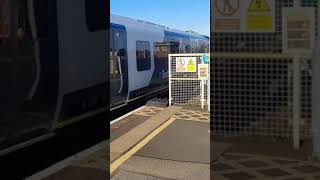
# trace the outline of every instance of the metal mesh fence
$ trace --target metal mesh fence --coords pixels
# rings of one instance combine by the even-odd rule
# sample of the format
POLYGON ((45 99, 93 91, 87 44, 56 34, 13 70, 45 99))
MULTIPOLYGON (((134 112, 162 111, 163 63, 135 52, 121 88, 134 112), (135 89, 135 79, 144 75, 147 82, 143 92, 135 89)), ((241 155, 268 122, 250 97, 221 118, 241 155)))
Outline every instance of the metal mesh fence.
MULTIPOLYGON (((214 133, 226 135, 250 135, 275 136, 288 137, 292 135, 292 130, 294 107, 293 108, 294 99, 294 82, 293 57, 266 55, 263 57, 245 56, 241 57, 239 56, 227 56, 213 57, 214 65, 211 70, 214 80, 212 83, 212 109, 213 115, 212 124, 214 133)), ((311 89, 311 82, 310 73, 308 67, 300 68, 301 85, 297 88, 301 88, 300 94, 301 102, 300 134, 305 137, 310 136, 311 118, 311 101, 310 97, 311 89)), ((300 67, 303 67, 304 61, 301 59, 300 67)), ((306 59, 307 63, 311 61, 306 59)))
POLYGON ((311 63, 311 59, 307 58, 303 58, 302 60, 301 58, 301 64, 300 68, 301 74, 300 76, 301 80, 300 79, 301 85, 301 118, 301 135, 305 138, 311 137, 311 127, 312 123, 311 118, 312 109, 311 106, 312 102, 311 104, 312 79, 311 68, 312 70, 311 63))
POLYGON ((172 95, 171 93, 172 100, 172 104, 180 105, 185 104, 189 104, 200 105, 200 81, 198 80, 192 80, 182 79, 180 80, 176 79, 171 81, 172 83, 172 95))
MULTIPOLYGON (((211 124, 213 133, 221 135, 239 135, 262 136, 292 137, 293 133, 293 121, 298 107, 299 109, 299 127, 300 137, 308 139, 311 135, 311 56, 297 56, 283 53, 282 36, 283 31, 282 24, 282 7, 293 7, 295 2, 300 2, 294 6, 307 7, 317 7, 317 1, 307 0, 298 1, 288 0, 275 0, 275 31, 266 33, 262 32, 212 32, 211 35, 211 92, 211 124), (294 66, 294 62, 298 63, 299 71, 295 71, 294 66), (297 85, 296 77, 300 79, 297 85), (298 106, 294 104, 299 101, 298 106)), ((315 8, 315 37, 317 37, 317 8, 315 8)), ((212 12, 215 9, 211 7, 212 12)))
MULTIPOLYGON (((171 86, 170 91, 170 96, 171 104, 174 105, 201 105, 201 92, 202 94, 201 85, 201 79, 198 79, 198 66, 201 62, 201 58, 202 54, 192 54, 188 55, 173 55, 169 57, 170 61, 169 68, 170 75, 169 73, 171 83, 170 86, 171 86), (176 69, 176 60, 180 57, 196 57, 196 71, 194 72, 177 72, 176 69)), ((204 99, 205 101, 204 103, 206 106, 207 102, 207 96, 208 92, 207 85, 208 81, 206 79, 204 82, 204 99)))

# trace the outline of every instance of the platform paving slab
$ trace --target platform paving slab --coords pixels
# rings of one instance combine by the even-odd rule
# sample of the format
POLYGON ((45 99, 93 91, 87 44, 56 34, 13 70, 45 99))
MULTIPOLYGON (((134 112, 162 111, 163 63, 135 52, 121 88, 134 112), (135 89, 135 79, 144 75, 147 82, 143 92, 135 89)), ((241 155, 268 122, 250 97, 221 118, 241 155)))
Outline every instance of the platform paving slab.
POLYGON ((136 156, 140 156, 153 158, 160 159, 164 159, 176 161, 199 163, 209 164, 210 160, 210 136, 208 132, 209 127, 209 123, 187 121, 179 120, 175 120, 171 125, 164 130, 140 150, 136 154, 136 156))
POLYGON ((106 171, 101 169, 92 168, 84 167, 73 166, 69 166, 54 174, 46 178, 43 179, 46 180, 74 180, 72 179, 79 180, 86 180, 90 179, 99 180, 106 180, 108 177, 108 175, 106 171))
POLYGON ((230 143, 222 143, 209 141, 212 143, 210 145, 211 149, 210 147, 211 152, 210 150, 211 155, 210 157, 211 159, 209 160, 214 161, 215 161, 225 152, 232 146, 230 143))
MULTIPOLYGON (((111 179, 116 179, 120 177, 124 179, 130 179, 129 175, 134 175, 134 177, 144 178, 179 179, 202 180, 210 179, 210 135, 208 131, 210 127, 209 120, 209 114, 204 111, 197 111, 193 109, 179 109, 172 115, 176 120, 162 131, 136 153, 132 156, 114 172, 111 179)), ((148 118, 143 124, 149 122, 148 118)))
POLYGON ((290 159, 279 157, 259 155, 254 154, 230 153, 227 152, 219 157, 218 161, 213 162, 212 167, 212 175, 219 176, 221 177, 214 180, 220 180, 226 179, 230 180, 243 179, 258 179, 283 180, 296 179, 311 180, 317 179, 317 176, 320 176, 320 163, 308 161, 303 161, 295 159, 290 159))
POLYGON ((107 169, 108 165, 108 162, 107 149, 102 149, 97 152, 91 155, 86 158, 73 162, 73 166, 83 167, 94 168, 103 170, 107 169))
POLYGON ((186 162, 167 160, 163 160, 154 158, 150 158, 137 156, 133 156, 120 167, 120 170, 136 173, 159 177, 167 179, 172 179, 201 180, 210 180, 210 165, 201 163, 186 162))
MULTIPOLYGON (((278 141, 269 137, 254 137, 236 136, 226 137, 213 135, 211 139, 212 143, 229 143, 233 145, 228 149, 228 152, 232 152, 236 153, 264 155, 268 156, 281 157, 291 159, 301 160, 305 160, 309 159, 312 152, 312 147, 310 142, 307 140, 299 150, 294 150, 292 144, 290 140, 286 141, 278 141)), ((213 150, 215 149, 213 146, 213 150)))
POLYGON ((115 156, 115 155, 124 153, 140 141, 149 134, 155 129, 172 117, 180 108, 181 107, 176 107, 172 106, 164 109, 154 116, 146 120, 144 123, 140 124, 118 138, 111 142, 110 147, 110 161, 112 162, 120 156, 115 156))
POLYGON ((135 173, 121 170, 121 171, 118 172, 115 176, 110 179, 113 180, 169 180, 171 179, 167 179, 159 177, 151 176, 143 174, 135 173))
POLYGON ((110 126, 110 138, 111 142, 118 138, 135 127, 141 124, 151 117, 148 116, 133 114, 126 117, 124 118, 120 121, 110 126))
POLYGON ((300 150, 294 150, 290 141, 279 141, 271 138, 255 137, 225 137, 217 136, 211 139, 214 145, 212 149, 213 151, 219 148, 220 144, 218 143, 227 143, 232 145, 220 155, 216 160, 212 162, 212 174, 215 180, 223 180, 254 179, 261 180, 265 179, 270 180, 314 180, 320 177, 320 163, 315 161, 311 161, 309 157, 310 155, 310 143, 306 140, 300 150))

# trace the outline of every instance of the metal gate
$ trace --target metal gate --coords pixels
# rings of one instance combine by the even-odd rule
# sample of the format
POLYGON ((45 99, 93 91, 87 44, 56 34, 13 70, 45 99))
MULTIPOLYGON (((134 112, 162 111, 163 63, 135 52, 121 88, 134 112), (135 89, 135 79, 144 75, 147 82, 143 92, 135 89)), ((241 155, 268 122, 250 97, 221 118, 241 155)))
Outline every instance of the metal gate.
MULTIPOLYGON (((264 136, 293 138, 295 147, 299 147, 299 138, 311 138, 311 63, 313 47, 309 47, 308 52, 301 50, 295 50, 298 43, 306 43, 306 45, 317 38, 317 1, 302 0, 298 1, 294 0, 275 0, 267 7, 275 13, 272 17, 273 29, 269 31, 251 31, 242 30, 236 31, 220 30, 214 31, 211 35, 212 42, 211 49, 212 53, 211 58, 211 84, 212 82, 211 110, 212 130, 214 134, 225 135, 237 135, 264 136), (292 25, 304 24, 298 21, 294 22, 294 18, 298 19, 305 16, 296 17, 289 15, 284 16, 284 14, 292 10, 299 10, 299 8, 305 10, 306 14, 310 12, 315 14, 309 23, 313 26, 302 26, 295 29, 290 29, 292 25), (298 36, 306 31, 311 38, 306 40, 298 36), (309 27, 309 29, 303 29, 303 27, 309 27)), ((227 21, 222 17, 219 21, 210 23, 214 26, 218 25, 222 28, 230 28, 230 24, 237 21, 228 21, 229 26, 222 26, 221 24, 227 21)), ((211 11, 216 11, 215 3, 211 3, 211 11)), ((245 15, 248 16, 243 22, 247 23, 250 15, 250 11, 245 15)), ((254 6, 255 1, 251 1, 250 8, 259 8, 254 6)), ((265 17, 269 16, 265 12, 265 17)), ((237 26, 232 26, 232 28, 237 28, 237 26)), ((262 24, 255 23, 258 26, 262 24)), ((215 2, 220 0, 212 0, 215 2)))
POLYGON ((210 90, 209 74, 209 62, 204 62, 204 59, 210 55, 206 53, 204 54, 169 54, 169 105, 189 105, 202 106, 203 109, 206 105, 209 111, 210 106, 209 104, 210 100, 207 98, 211 98, 208 95, 210 90), (208 70, 204 70, 201 75, 201 66, 206 66, 208 70))

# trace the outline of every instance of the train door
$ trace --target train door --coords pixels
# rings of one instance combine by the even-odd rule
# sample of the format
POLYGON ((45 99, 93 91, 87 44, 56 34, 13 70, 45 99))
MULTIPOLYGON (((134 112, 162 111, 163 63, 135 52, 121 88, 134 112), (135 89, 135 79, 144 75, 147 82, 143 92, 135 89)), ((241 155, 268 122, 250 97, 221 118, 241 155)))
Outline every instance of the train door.
POLYGON ((110 106, 113 107, 126 103, 128 94, 128 71, 127 48, 127 44, 126 29, 123 25, 111 24, 110 39, 110 102, 110 106))
POLYGON ((0 0, 0 81, 1 85, 0 96, 0 149, 3 136, 6 141, 18 141, 22 138, 27 139, 50 131, 56 108, 56 104, 58 84, 58 63, 57 40, 56 9, 54 1, 44 0, 39 1, 17 0, 0 0))

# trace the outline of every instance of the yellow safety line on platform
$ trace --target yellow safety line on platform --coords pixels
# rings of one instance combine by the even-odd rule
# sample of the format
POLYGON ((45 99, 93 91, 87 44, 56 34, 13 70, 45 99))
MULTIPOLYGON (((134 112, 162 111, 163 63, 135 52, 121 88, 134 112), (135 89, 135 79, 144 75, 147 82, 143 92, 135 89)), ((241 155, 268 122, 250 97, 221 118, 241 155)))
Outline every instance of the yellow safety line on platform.
POLYGON ((163 124, 146 137, 130 150, 115 161, 111 164, 110 169, 110 175, 119 167, 132 156, 138 151, 142 148, 150 141, 155 137, 162 131, 165 129, 172 123, 176 120, 175 118, 171 118, 163 124))

